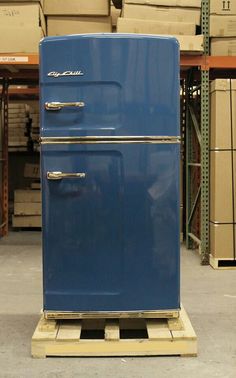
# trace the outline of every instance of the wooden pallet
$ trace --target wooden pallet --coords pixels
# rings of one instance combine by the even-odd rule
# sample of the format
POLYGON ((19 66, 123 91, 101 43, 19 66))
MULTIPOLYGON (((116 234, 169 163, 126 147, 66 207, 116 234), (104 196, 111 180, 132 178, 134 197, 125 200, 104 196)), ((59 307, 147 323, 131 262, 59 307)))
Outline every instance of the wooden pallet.
POLYGON ((31 352, 33 357, 38 358, 44 358, 48 356, 136 356, 153 356, 170 355, 193 356, 197 356, 197 338, 187 314, 182 307, 179 318, 163 319, 94 319, 72 320, 47 320, 42 316, 37 326, 32 339, 31 352))
POLYGON ((211 255, 210 256, 210 264, 214 269, 223 270, 229 270, 236 269, 236 260, 232 258, 216 258, 211 255))

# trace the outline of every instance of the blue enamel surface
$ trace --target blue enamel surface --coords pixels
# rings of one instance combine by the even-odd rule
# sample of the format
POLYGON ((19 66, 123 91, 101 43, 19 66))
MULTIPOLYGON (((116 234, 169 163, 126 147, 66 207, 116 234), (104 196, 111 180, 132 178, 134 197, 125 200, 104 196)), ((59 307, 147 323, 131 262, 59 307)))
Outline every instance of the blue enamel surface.
POLYGON ((56 101, 67 102, 84 101, 85 108, 78 109, 72 108, 64 109, 58 112, 42 112, 42 136, 87 136, 91 135, 118 136, 153 135, 172 136, 179 135, 179 105, 176 100, 179 96, 179 53, 177 40, 173 38, 163 37, 132 36, 115 34, 90 35, 53 38, 45 38, 41 44, 41 71, 40 78, 42 107, 46 102, 56 101), (48 73, 69 71, 82 71, 84 76, 48 77, 48 73))
POLYGON ((46 145, 42 147, 43 193, 44 255, 44 305, 47 310, 82 311, 105 311, 170 309, 179 307, 179 230, 178 171, 179 163, 176 157, 179 152, 179 145, 150 145, 129 144, 107 145, 82 145, 54 146, 46 145), (70 179, 58 181, 47 180, 45 175, 47 171, 78 172, 86 172, 86 179, 70 179))
MULTIPOLYGON (((180 305, 179 285, 179 144, 135 144, 122 142, 118 144, 44 144, 41 148, 43 220, 43 257, 44 309, 50 311, 121 311, 178 309, 180 305), (46 174, 51 171, 86 173, 83 179, 48 180, 46 174)), ((44 39, 41 46, 41 136, 108 136, 179 135, 178 50, 176 41, 171 38, 136 36, 91 35, 44 39), (88 104, 82 111, 70 109, 57 112, 47 112, 42 104, 48 101, 80 101, 88 104), (62 72, 68 69, 84 71, 85 76, 53 79, 46 76, 47 72, 55 71, 62 72), (169 58, 163 63, 163 53, 169 58)))

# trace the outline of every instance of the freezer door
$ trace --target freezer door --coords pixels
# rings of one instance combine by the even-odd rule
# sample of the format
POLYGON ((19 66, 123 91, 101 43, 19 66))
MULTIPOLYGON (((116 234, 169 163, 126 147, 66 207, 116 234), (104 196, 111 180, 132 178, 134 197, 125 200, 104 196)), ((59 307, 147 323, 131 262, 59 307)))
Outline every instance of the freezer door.
POLYGON ((176 39, 169 37, 116 34, 99 34, 97 35, 84 35, 60 37, 48 37, 41 42, 40 51, 41 58, 40 71, 41 97, 41 137, 90 136, 179 136, 179 47, 176 39))
POLYGON ((179 145, 133 144, 97 144, 77 145, 42 145, 43 236, 44 288, 44 309, 48 311, 132 311, 178 309, 180 304, 179 291, 179 145))

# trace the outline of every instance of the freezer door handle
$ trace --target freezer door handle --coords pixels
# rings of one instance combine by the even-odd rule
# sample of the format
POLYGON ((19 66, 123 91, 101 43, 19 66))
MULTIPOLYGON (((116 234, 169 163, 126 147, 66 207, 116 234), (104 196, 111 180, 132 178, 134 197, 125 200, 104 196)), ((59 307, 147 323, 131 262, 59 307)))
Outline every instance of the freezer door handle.
POLYGON ((85 106, 85 103, 80 101, 81 102, 46 102, 45 105, 45 109, 49 111, 57 111, 63 109, 61 108, 70 107, 75 107, 80 108, 85 106))
POLYGON ((77 178, 81 179, 86 177, 86 174, 84 173, 71 173, 53 172, 47 172, 47 179, 50 180, 57 180, 68 179, 77 178))

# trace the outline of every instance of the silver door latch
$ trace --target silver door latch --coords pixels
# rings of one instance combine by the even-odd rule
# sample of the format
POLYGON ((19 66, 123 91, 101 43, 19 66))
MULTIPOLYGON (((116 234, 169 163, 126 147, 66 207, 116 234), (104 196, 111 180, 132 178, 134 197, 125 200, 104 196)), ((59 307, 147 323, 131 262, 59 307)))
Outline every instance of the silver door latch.
POLYGON ((80 108, 85 106, 85 103, 80 101, 81 102, 46 102, 45 105, 45 109, 48 110, 57 111, 63 109, 61 108, 70 107, 76 107, 80 108))
POLYGON ((53 172, 47 172, 47 179, 50 180, 59 180, 64 179, 79 178, 81 179, 86 177, 86 174, 84 173, 71 173, 53 172))

